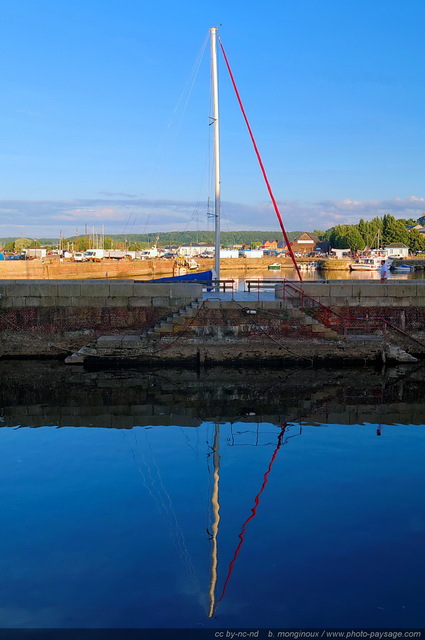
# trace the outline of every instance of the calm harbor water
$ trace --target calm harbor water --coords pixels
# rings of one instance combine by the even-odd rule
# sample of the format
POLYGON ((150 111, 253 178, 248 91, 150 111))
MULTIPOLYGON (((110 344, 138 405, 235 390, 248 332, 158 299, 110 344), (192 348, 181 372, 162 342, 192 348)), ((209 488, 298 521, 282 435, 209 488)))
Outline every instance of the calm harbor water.
POLYGON ((207 628, 424 627, 425 599, 423 588, 425 525, 425 430, 424 369, 415 365, 390 369, 285 369, 181 371, 122 369, 91 371, 52 362, 0 362, 0 455, 1 481, 0 542, 0 628, 207 628))
MULTIPOLYGON (((299 281, 299 277, 295 269, 287 268, 283 268, 277 271, 265 269, 265 268, 246 272, 237 269, 230 272, 223 271, 221 275, 222 279, 234 279, 236 287, 240 290, 245 289, 245 281, 258 279, 263 280, 275 280, 286 279, 295 281, 299 281)), ((380 281, 380 270, 369 271, 331 270, 327 271, 311 269, 301 269, 301 274, 303 281, 351 280, 369 280, 380 281)), ((407 273, 398 273, 390 271, 388 280, 423 280, 425 276, 423 268, 418 270, 407 273)))
MULTIPOLYGON (((270 284, 284 280, 299 282, 299 278, 297 272, 292 268, 283 268, 279 270, 262 269, 251 269, 247 271, 241 269, 223 270, 221 274, 221 279, 228 281, 226 290, 229 291, 232 286, 235 291, 245 291, 249 288, 247 282, 251 282, 250 288, 251 292, 255 282, 259 284, 261 290, 261 283, 269 281, 268 286, 270 290, 270 284)), ((378 269, 370 272, 364 271, 337 270, 327 271, 312 269, 301 269, 301 276, 303 281, 307 281, 358 280, 380 282, 380 272, 378 269)), ((424 280, 425 277, 423 268, 409 273, 396 273, 390 271, 388 281, 424 280)))

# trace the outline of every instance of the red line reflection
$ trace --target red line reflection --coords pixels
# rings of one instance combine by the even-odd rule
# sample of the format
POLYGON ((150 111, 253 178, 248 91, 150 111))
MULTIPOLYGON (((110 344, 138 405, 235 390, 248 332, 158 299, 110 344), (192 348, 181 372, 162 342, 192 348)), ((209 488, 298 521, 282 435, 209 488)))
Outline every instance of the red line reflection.
POLYGON ((264 475, 262 486, 254 501, 254 506, 251 511, 251 514, 243 524, 242 529, 238 537, 240 540, 233 557, 230 563, 228 572, 221 595, 217 602, 217 606, 224 597, 226 590, 234 568, 234 566, 244 541, 247 524, 255 517, 260 501, 260 497, 264 490, 268 482, 270 472, 271 472, 273 464, 277 456, 278 451, 282 445, 283 436, 287 427, 286 422, 282 427, 278 438, 277 445, 274 451, 267 470, 264 475))

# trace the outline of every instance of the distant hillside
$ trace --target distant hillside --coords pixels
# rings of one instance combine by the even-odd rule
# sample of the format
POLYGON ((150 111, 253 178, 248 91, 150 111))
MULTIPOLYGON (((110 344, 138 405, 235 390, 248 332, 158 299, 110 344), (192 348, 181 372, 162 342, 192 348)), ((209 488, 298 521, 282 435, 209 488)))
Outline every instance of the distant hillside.
MULTIPOLYGON (((158 244, 162 246, 165 245, 178 245, 194 243, 201 243, 214 244, 214 231, 176 231, 174 232, 162 233, 160 232, 147 234, 113 235, 108 236, 115 241, 140 242, 155 243, 157 237, 159 237, 158 244)), ((283 239, 281 231, 229 231, 227 232, 221 232, 221 240, 222 244, 247 244, 253 242, 261 242, 275 239, 279 241, 283 239)), ((288 232, 289 240, 296 237, 301 233, 300 231, 288 232)))
MULTIPOLYGON (((126 242, 129 244, 137 242, 142 242, 150 244, 154 244, 159 236, 158 244, 161 246, 168 245, 178 245, 194 243, 201 243, 214 244, 214 231, 175 231, 173 232, 158 232, 146 234, 105 234, 115 242, 126 242)), ((222 244, 248 244, 252 242, 262 242, 268 240, 283 240, 282 232, 280 231, 229 231, 221 233, 221 240, 222 244)), ((37 238, 37 243, 39 246, 48 245, 58 245, 59 238, 37 238)), ((7 238, 0 238, 0 246, 8 242, 16 241, 17 237, 9 237, 7 238)), ((300 235, 301 231, 294 231, 287 234, 290 240, 300 235)), ((75 236, 71 236, 66 240, 75 241, 75 236)))
MULTIPOLYGON (((59 241, 58 238, 37 238, 37 244, 38 246, 45 245, 57 245, 59 241)), ((22 235, 20 236, 10 237, 6 237, 0 238, 0 246, 1 246, 8 242, 13 242, 20 238, 24 237, 28 238, 30 237, 26 235, 22 235)))

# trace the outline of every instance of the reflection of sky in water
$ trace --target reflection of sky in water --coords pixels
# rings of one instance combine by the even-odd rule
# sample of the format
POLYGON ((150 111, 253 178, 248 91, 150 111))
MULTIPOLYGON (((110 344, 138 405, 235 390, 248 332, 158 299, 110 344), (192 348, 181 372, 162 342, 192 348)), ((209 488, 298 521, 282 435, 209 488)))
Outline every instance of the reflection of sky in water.
POLYGON ((213 452, 215 425, 206 421, 199 428, 167 427, 120 429, 28 428, 0 430, 2 482, 1 489, 0 542, 1 546, 0 613, 1 626, 46 627, 280 627, 421 627, 424 623, 423 577, 425 569, 423 550, 425 526, 423 457, 425 430, 422 426, 373 424, 355 425, 289 425, 285 430, 268 423, 221 423, 218 452, 213 452), (225 591, 212 619, 208 619, 211 554, 212 509, 211 497, 214 486, 214 464, 219 477, 218 574, 215 597, 219 601, 235 552, 240 545, 225 591))

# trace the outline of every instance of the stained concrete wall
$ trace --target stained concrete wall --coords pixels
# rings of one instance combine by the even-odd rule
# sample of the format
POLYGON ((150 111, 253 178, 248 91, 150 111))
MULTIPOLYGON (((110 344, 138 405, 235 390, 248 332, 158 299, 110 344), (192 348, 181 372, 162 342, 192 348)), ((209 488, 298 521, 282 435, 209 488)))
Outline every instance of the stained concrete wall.
POLYGON ((136 283, 132 280, 106 280, 0 280, 0 356, 39 355, 51 355, 73 350, 106 333, 141 333, 160 319, 188 304, 202 295, 202 284, 136 283))
POLYGON ((378 281, 338 280, 334 281, 312 282, 289 282, 275 285, 276 298, 299 298, 298 290, 302 290, 306 295, 319 301, 323 304, 332 307, 344 308, 351 307, 416 307, 425 308, 425 280, 390 280, 385 283, 378 281))
POLYGON ((314 306, 309 297, 340 314, 351 318, 368 317, 382 317, 395 324, 402 329, 413 331, 423 331, 425 327, 425 280, 390 280, 385 283, 378 281, 338 280, 337 281, 284 283, 276 285, 275 293, 277 299, 291 300, 297 307, 304 303, 306 307, 314 306), (304 292, 305 297, 303 302, 300 292, 304 292))
POLYGON ((58 280, 50 281, 33 279, 35 280, 0 280, 0 309, 65 306, 69 308, 94 307, 171 307, 181 307, 202 295, 202 285, 187 283, 155 283, 143 282, 137 283, 132 280, 111 280, 107 279, 83 280, 58 280))
MULTIPOLYGON (((137 283, 132 280, 107 280, 0 280, 0 356, 56 355, 74 352, 102 336, 140 336, 145 330, 191 302, 202 297, 202 285, 186 283, 137 283)), ((239 304, 213 301, 193 318, 179 327, 180 337, 175 346, 168 345, 166 350, 156 349, 162 358, 173 357, 177 360, 197 353, 209 343, 209 351, 203 354, 212 361, 219 361, 241 348, 241 357, 249 356, 254 360, 276 357, 283 351, 311 354, 311 345, 325 340, 326 336, 317 334, 319 327, 312 327, 293 316, 285 310, 283 285, 278 285, 276 291, 277 299, 254 316, 246 315, 239 304), (297 348, 282 346, 282 338, 297 341, 297 348)), ((294 282, 286 288, 287 298, 300 300, 300 291, 343 314, 353 317, 370 316, 381 316, 409 331, 423 332, 425 325, 425 281, 397 281, 385 283, 340 280, 333 282, 294 282)), ((343 343, 339 340, 334 344, 323 345, 328 358, 333 356, 354 358, 360 350, 359 345, 343 343)), ((363 350, 367 352, 369 358, 379 351, 380 345, 365 344, 363 350)), ((318 322, 326 324, 319 311, 318 322)), ((255 307, 261 307, 261 302, 255 302, 255 307)), ((176 336, 170 335, 169 340, 174 341, 176 336)))

